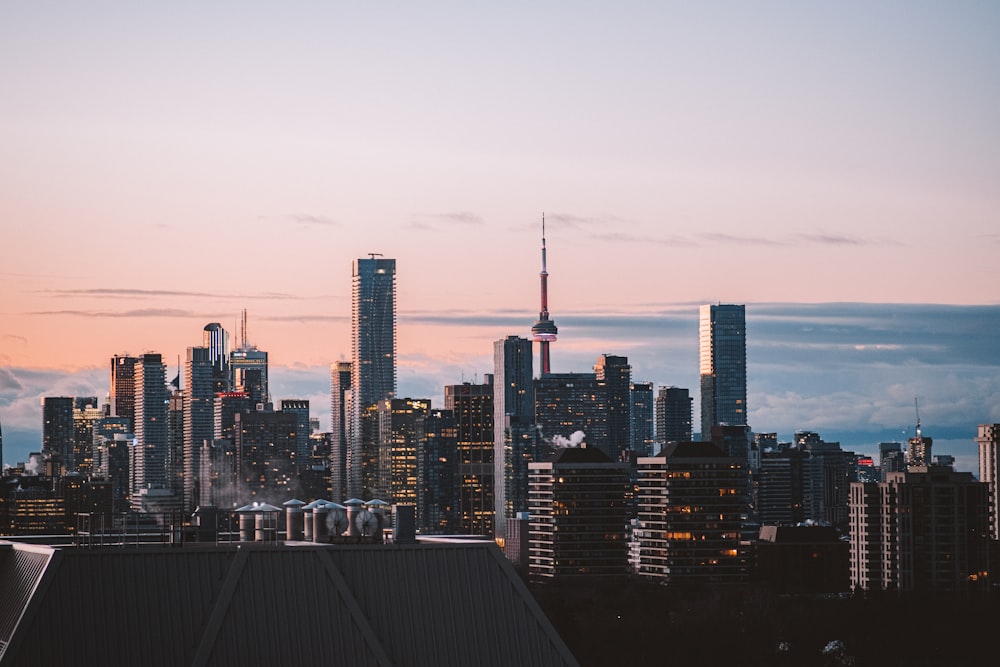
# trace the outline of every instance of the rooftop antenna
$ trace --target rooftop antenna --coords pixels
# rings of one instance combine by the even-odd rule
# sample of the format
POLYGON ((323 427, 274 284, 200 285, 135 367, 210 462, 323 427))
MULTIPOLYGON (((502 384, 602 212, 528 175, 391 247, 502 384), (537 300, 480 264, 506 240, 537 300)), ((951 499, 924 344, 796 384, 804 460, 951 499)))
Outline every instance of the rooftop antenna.
POLYGON ((247 346, 247 338, 246 334, 247 320, 247 310, 245 307, 242 312, 241 335, 241 348, 245 349, 247 346))
POLYGON ((385 256, 381 253, 368 253, 371 259, 373 259, 376 257, 381 257, 385 256))
POLYGON ((916 396, 914 399, 916 415, 916 438, 921 438, 921 424, 919 414, 919 409, 918 400, 916 396))

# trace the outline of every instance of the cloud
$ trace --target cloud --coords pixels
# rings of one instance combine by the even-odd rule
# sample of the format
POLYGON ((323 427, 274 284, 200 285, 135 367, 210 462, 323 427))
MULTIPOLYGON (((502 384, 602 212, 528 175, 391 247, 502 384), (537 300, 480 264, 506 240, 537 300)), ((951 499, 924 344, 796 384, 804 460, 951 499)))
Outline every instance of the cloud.
POLYGON ((271 300, 275 299, 286 300, 303 298, 292 294, 275 292, 266 292, 251 294, 233 294, 167 290, 124 288, 90 288, 88 289, 73 289, 41 290, 36 293, 67 297, 82 296, 117 298, 181 297, 182 298, 208 299, 271 300))
POLYGON ((22 336, 14 334, 3 334, 3 341, 10 341, 16 343, 27 343, 28 339, 22 336))
POLYGON ((450 212, 427 214, 418 214, 415 219, 405 226, 406 228, 421 231, 438 231, 441 224, 452 226, 480 226, 484 224, 484 220, 480 215, 467 211, 450 212))
MULTIPOLYGON (((853 303, 795 304, 748 303, 747 307, 748 405, 751 427, 757 432, 775 432, 788 441, 796 430, 812 430, 854 452, 874 454, 878 442, 904 439, 915 429, 914 397, 918 398, 924 434, 934 438, 936 453, 956 453, 963 470, 975 471, 973 438, 978 423, 1000 423, 1000 348, 996 344, 996 331, 1000 330, 1000 306, 946 306, 930 304, 875 304, 853 303)), ((644 313, 586 310, 558 315, 560 337, 552 346, 553 371, 590 372, 599 354, 623 354, 629 358, 633 380, 688 388, 694 400, 694 418, 698 422, 698 304, 657 304, 648 304, 644 313)), ((399 313, 400 330, 418 324, 442 332, 436 342, 424 341, 420 349, 399 348, 398 395, 431 399, 436 407, 443 407, 443 386, 478 380, 492 371, 492 342, 509 334, 526 335, 537 313, 512 309, 475 311, 409 311, 399 313), (447 338, 474 340, 472 353, 438 343, 447 338)), ((41 426, 41 395, 106 395, 108 382, 105 368, 75 372, 40 371, 10 366, 0 372, 0 421, 4 425, 5 450, 38 451, 41 426)), ((326 425, 329 418, 329 364, 271 368, 273 398, 309 398, 312 412, 326 425)))
POLYGON ((844 236, 839 234, 821 233, 814 234, 800 234, 797 238, 807 242, 821 245, 840 246, 852 246, 875 245, 883 246, 887 245, 896 246, 901 245, 898 241, 891 239, 880 239, 875 241, 861 238, 844 236))
POLYGON ((291 222, 304 227, 341 227, 342 223, 334 219, 327 216, 302 213, 291 213, 275 216, 258 216, 259 219, 266 220, 278 219, 291 222))
POLYGON ((27 314, 39 316, 67 316, 91 318, 170 318, 193 317, 197 316, 194 312, 178 309, 156 308, 146 308, 115 312, 108 312, 73 310, 41 311, 32 312, 27 314))
POLYGON ((771 239, 763 237, 743 236, 712 232, 700 234, 696 237, 708 243, 717 244, 726 244, 766 246, 771 246, 775 247, 785 245, 784 243, 771 239))
POLYGON ((557 227, 564 227, 570 229, 578 229, 589 226, 596 225, 627 225, 632 224, 632 221, 610 214, 602 214, 595 216, 581 216, 573 214, 559 213, 545 214, 546 225, 554 223, 557 227))
POLYGON ((675 236, 662 238, 646 236, 642 236, 620 232, 609 232, 607 233, 592 234, 591 238, 598 240, 615 243, 650 244, 674 247, 693 247, 698 244, 688 238, 675 236))

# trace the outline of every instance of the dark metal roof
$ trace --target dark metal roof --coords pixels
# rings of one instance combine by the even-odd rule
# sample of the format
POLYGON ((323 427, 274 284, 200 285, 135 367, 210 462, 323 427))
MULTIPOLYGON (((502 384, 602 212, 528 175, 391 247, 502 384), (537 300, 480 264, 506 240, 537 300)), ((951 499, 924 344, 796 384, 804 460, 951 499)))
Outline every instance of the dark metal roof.
POLYGON ((450 665, 516 665, 520 667, 578 664, 495 544, 334 546, 330 545, 263 546, 257 545, 87 549, 0 545, 0 664, 54 664, 243 665, 251 664, 450 665), (55 627, 60 641, 52 641, 55 627))

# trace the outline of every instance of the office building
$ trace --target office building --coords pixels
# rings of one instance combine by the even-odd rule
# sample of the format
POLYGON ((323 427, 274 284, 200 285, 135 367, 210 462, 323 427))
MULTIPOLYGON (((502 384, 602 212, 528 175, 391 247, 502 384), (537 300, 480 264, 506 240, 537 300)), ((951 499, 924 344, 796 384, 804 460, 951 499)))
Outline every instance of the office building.
POLYGON ((747 425, 746 325, 745 325, 745 305, 719 305, 703 305, 700 310, 699 343, 701 390, 701 440, 709 440, 711 432, 711 427, 718 424, 747 425))
POLYGON ((74 397, 43 397, 42 402, 43 421, 42 438, 42 455, 57 462, 59 466, 71 466, 73 449, 75 441, 75 427, 73 418, 74 404, 74 397))
POLYGON ((979 458, 979 481, 988 484, 989 492, 990 518, 990 533, 991 539, 996 540, 1000 539, 1000 499, 998 499, 998 484, 1000 484, 1000 461, 998 449, 1000 445, 1000 424, 992 423, 988 424, 979 424, 975 440, 978 446, 979 458))
POLYGON ((110 361, 110 416, 122 417, 129 420, 130 429, 134 428, 135 420, 135 398, 134 367, 140 358, 126 355, 114 355, 110 361))
POLYGON ((599 384, 603 386, 606 399, 607 421, 607 451, 613 459, 618 460, 624 452, 630 449, 631 441, 631 369, 627 357, 604 354, 599 357, 593 369, 599 384))
POLYGON ((988 587, 990 534, 989 483, 977 481, 970 472, 957 472, 947 466, 911 466, 905 471, 888 473, 886 482, 874 483, 854 482, 850 486, 851 502, 850 506, 851 584, 854 590, 891 590, 909 593, 955 592, 988 587))
POLYGON ((377 405, 378 429, 378 485, 373 489, 374 495, 387 502, 417 505, 418 475, 417 462, 420 434, 418 423, 430 410, 430 399, 388 398, 379 401, 377 405))
POLYGON ((487 382, 480 384, 465 383, 457 385, 445 385, 444 390, 445 409, 452 411, 457 427, 458 467, 458 532, 462 534, 493 536, 495 531, 494 522, 494 392, 493 375, 487 375, 487 382))
POLYGON ((377 404, 380 400, 394 398, 396 390, 396 261, 371 254, 369 258, 355 259, 352 269, 353 286, 352 297, 352 345, 350 409, 350 418, 348 422, 348 495, 365 499, 372 498, 374 489, 379 479, 377 404))
MULTIPOLYGON (((221 382, 217 362, 213 360, 212 347, 187 347, 183 397, 183 507, 186 512, 193 512, 200 504, 200 452, 206 441, 210 442, 214 439, 215 401, 216 394, 224 390, 226 382, 221 382)), ((205 330, 206 336, 219 332, 205 330)))
POLYGON ((506 519, 513 517, 516 512, 527 512, 528 463, 536 458, 537 441, 534 420, 535 399, 533 373, 532 341, 518 336, 509 336, 494 342, 494 396, 493 400, 494 418, 494 495, 495 517, 494 528, 497 537, 502 539, 506 528, 506 519))
POLYGON ((744 518, 748 510, 747 477, 743 460, 726 456, 717 446, 705 441, 666 444, 657 456, 638 458, 638 507, 639 575, 667 584, 684 583, 737 583, 748 578, 749 554, 741 539, 744 518))
POLYGON ((628 481, 627 464, 614 462, 602 451, 589 447, 567 447, 558 449, 549 461, 529 463, 529 577, 538 582, 580 577, 622 577, 627 573, 626 514, 625 498, 628 481))
POLYGON ((880 457, 879 462, 880 473, 881 477, 880 481, 885 481, 885 475, 890 472, 899 472, 906 469, 906 461, 901 442, 881 442, 878 444, 880 457))
POLYGON ((641 383, 633 382, 630 386, 630 450, 640 456, 647 456, 652 454, 655 441, 654 394, 653 383, 641 383))
POLYGON ((348 444, 347 440, 351 383, 351 363, 342 361, 331 364, 331 411, 330 434, 330 493, 332 498, 347 499, 347 454, 348 444))
POLYGON ((186 460, 185 451, 185 393, 175 388, 170 394, 168 400, 168 441, 166 462, 167 476, 167 487, 181 503, 181 509, 187 513, 188 507, 184 505, 184 496, 186 485, 185 464, 186 460))
POLYGON ((452 410, 429 409, 426 414, 418 417, 417 488, 416 516, 418 531, 422 534, 454 534, 459 532, 459 478, 458 427, 452 410))
POLYGON ((655 417, 656 423, 655 440, 660 446, 673 442, 690 442, 693 436, 692 427, 693 401, 688 389, 671 386, 660 387, 655 400, 655 417))
POLYGON ((300 469, 304 469, 308 463, 311 448, 310 437, 310 423, 309 413, 310 407, 308 399, 281 399, 280 404, 280 411, 284 413, 294 413, 298 419, 298 424, 296 430, 296 458, 300 469))
POLYGON ((541 437, 546 443, 555 447, 586 442, 588 447, 600 449, 614 461, 621 455, 611 447, 608 428, 608 402, 606 388, 593 373, 549 373, 535 379, 535 423, 541 437))
MULTIPOLYGON (((203 330, 203 340, 202 347, 209 349, 209 359, 215 371, 215 376, 228 382, 229 372, 229 360, 230 352, 229 333, 218 323, 208 323, 203 330)), ((226 387, 220 387, 218 391, 224 391, 226 387)))
POLYGON ((168 430, 167 416, 169 395, 166 383, 166 368, 159 353, 145 353, 134 365, 135 411, 134 422, 135 445, 130 462, 130 486, 133 508, 139 511, 138 495, 142 489, 167 489, 167 464, 168 430))
POLYGON ((279 499, 298 496, 296 456, 299 419, 297 414, 278 411, 255 410, 247 412, 235 412, 234 425, 236 460, 236 474, 243 498, 249 501, 257 501, 275 504, 279 499))
POLYGON ((94 423, 105 415, 104 409, 98 406, 97 397, 75 397, 74 402, 73 416, 74 428, 74 441, 70 458, 66 463, 66 470, 70 472, 78 472, 85 476, 93 473, 93 459, 94 423))
POLYGON ((129 479, 129 456, 134 447, 135 436, 129 430, 131 426, 130 420, 124 417, 112 417, 108 416, 96 421, 94 425, 94 473, 96 477, 107 480, 111 485, 112 511, 117 514, 127 511, 129 507, 130 484, 129 479))

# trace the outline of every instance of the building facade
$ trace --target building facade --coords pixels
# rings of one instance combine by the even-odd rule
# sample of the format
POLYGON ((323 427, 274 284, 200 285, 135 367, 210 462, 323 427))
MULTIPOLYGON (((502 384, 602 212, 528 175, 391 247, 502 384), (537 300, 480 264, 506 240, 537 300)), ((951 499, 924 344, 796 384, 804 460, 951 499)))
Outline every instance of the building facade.
POLYGON ((851 585, 854 590, 892 590, 909 593, 944 592, 963 591, 988 585, 990 540, 989 485, 974 478, 971 473, 954 471, 950 466, 911 466, 907 471, 890 473, 884 483, 851 483, 851 585))
POLYGON ((626 464, 613 462, 604 452, 590 447, 566 447, 558 450, 549 461, 529 463, 529 576, 537 581, 582 577, 622 577, 627 573, 626 512, 625 499, 628 477, 626 464))
POLYGON ((718 424, 735 425, 747 425, 746 329, 744 305, 719 304, 702 306, 700 310, 699 343, 701 389, 701 440, 710 438, 711 427, 718 424))
POLYGON ((331 411, 330 434, 330 492, 332 498, 343 499, 348 498, 347 489, 347 424, 349 416, 349 405, 351 394, 351 363, 342 361, 331 364, 331 411))
POLYGON ((146 353, 141 356, 134 366, 135 408, 134 427, 135 445, 130 463, 131 497, 134 509, 140 510, 142 506, 137 503, 140 490, 151 489, 165 490, 169 488, 167 476, 168 438, 168 406, 169 394, 166 382, 166 367, 159 353, 146 353))
POLYGON ((518 336, 509 336, 494 342, 494 420, 494 480, 495 534, 502 539, 506 528, 506 519, 513 517, 515 513, 527 511, 528 463, 536 459, 537 438, 534 422, 535 396, 533 373, 532 341, 518 336))
POLYGON ((594 373, 549 373, 535 379, 535 423, 541 438, 547 443, 555 447, 576 444, 580 433, 588 446, 602 450, 609 458, 616 459, 620 453, 613 450, 609 439, 607 390, 594 373))
POLYGON ((639 575, 667 584, 680 583, 732 583, 745 581, 749 570, 749 552, 740 538, 748 509, 747 478, 744 461, 727 456, 714 444, 701 442, 667 444, 657 456, 638 459, 638 507, 639 575))
POLYGON ((1000 443, 1000 424, 995 423, 991 424, 978 424, 976 440, 979 453, 979 481, 988 484, 991 522, 990 529, 991 539, 996 540, 1000 539, 1000 502, 998 502, 998 482, 1000 482, 1000 462, 998 458, 1000 443))
POLYGON ((655 441, 654 394, 654 385, 650 382, 633 382, 630 387, 630 450, 640 456, 652 455, 655 441))
POLYGON ((359 258, 353 262, 351 391, 349 409, 348 433, 349 451, 347 456, 348 476, 348 495, 365 499, 371 498, 379 478, 378 463, 378 421, 372 418, 372 409, 377 410, 378 401, 394 398, 396 391, 396 264, 394 259, 377 258, 374 254, 369 258, 359 258))
POLYGON ((494 485, 494 395, 493 376, 489 374, 487 383, 479 384, 465 383, 458 385, 445 385, 444 390, 445 410, 452 411, 457 427, 458 469, 458 533, 473 535, 494 535, 494 514, 495 510, 494 485))
POLYGON ((377 405, 378 429, 378 482, 373 490, 375 495, 386 502, 417 506, 418 479, 417 460, 420 436, 419 422, 430 410, 430 399, 392 398, 380 400, 377 405))
POLYGON ((631 450, 631 369, 627 357, 605 354, 600 356, 594 366, 594 371, 599 384, 603 385, 606 400, 607 420, 607 453, 617 461, 625 451, 631 450))
MULTIPOLYGON (((659 389, 655 401, 655 440, 660 446, 672 442, 690 442, 693 436, 692 428, 693 401, 688 389, 671 386, 664 386, 659 389)), ((651 456, 657 452, 650 452, 651 456)))

